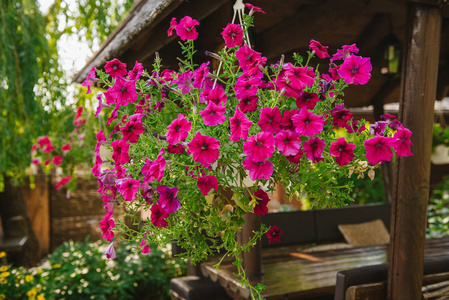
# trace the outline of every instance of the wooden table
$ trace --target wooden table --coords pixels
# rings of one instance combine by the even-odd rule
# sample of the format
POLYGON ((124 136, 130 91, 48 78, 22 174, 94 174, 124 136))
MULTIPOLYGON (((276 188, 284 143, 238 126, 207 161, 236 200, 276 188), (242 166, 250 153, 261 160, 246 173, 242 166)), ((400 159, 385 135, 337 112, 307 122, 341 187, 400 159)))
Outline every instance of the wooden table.
MULTIPOLYGON (((262 282, 266 287, 262 295, 268 300, 283 299, 287 293, 290 299, 313 296, 330 296, 334 294, 337 272, 364 266, 379 264, 387 262, 388 245, 349 248, 306 253, 304 247, 296 246, 272 248, 263 249, 262 260, 262 269, 263 273, 262 282)), ((217 261, 209 261, 201 265, 203 275, 217 281, 236 299, 248 299, 250 295, 248 287, 242 287, 237 277, 233 275, 236 271, 236 267, 229 261, 224 261, 217 271, 213 266, 217 261)), ((425 257, 449 256, 449 237, 429 240, 426 243, 425 257)))

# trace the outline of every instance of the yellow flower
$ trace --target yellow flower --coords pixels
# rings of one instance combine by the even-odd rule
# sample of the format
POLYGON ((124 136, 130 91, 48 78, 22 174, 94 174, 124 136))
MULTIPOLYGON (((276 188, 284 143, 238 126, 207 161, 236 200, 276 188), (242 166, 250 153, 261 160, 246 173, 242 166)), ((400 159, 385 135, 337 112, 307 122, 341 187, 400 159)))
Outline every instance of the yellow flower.
MULTIPOLYGON (((7 282, 7 280, 5 278, 1 277, 0 278, 0 284, 6 284, 7 282)), ((1 300, 1 297, 0 299, 1 300)))
POLYGON ((45 300, 45 297, 41 295, 38 295, 37 298, 37 300, 45 300))
POLYGON ((2 300, 6 298, 5 294, 0 294, 0 300, 2 300))
POLYGON ((27 292, 28 297, 31 298, 35 298, 37 294, 37 290, 34 286, 32 289, 27 292))
POLYGON ((3 250, 1 253, 0 251, 0 258, 2 258, 6 256, 6 254, 3 250))
POLYGON ((61 268, 61 264, 55 264, 54 263, 53 268, 61 268))
POLYGON ((35 278, 31 275, 27 275, 26 274, 25 279, 26 282, 30 282, 35 278))
POLYGON ((3 272, 8 270, 8 266, 4 265, 6 266, 1 266, 0 268, 0 272, 3 272))
POLYGON ((0 274, 0 276, 5 278, 9 276, 10 274, 10 272, 4 272, 0 274))
POLYGON ((39 271, 38 269, 38 272, 36 273, 41 274, 44 272, 41 268, 39 271))

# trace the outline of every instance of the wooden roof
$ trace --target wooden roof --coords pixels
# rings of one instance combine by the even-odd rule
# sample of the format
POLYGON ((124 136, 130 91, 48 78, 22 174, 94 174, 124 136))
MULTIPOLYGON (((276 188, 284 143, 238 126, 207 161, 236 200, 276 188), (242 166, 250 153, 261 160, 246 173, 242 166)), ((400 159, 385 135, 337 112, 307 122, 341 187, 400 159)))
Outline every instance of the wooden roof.
MULTIPOLYGON (((345 104, 351 108, 379 103, 399 102, 400 79, 387 79, 380 74, 376 54, 378 44, 388 33, 393 32, 403 44, 405 40, 406 2, 394 0, 285 0, 281 1, 259 0, 252 2, 266 11, 266 15, 256 13, 254 29, 250 33, 255 49, 267 57, 269 62, 276 62, 283 53, 288 61, 294 51, 305 55, 311 38, 329 46, 329 52, 333 53, 343 45, 356 43, 360 50, 359 55, 372 58, 373 67, 372 78, 369 83, 363 86, 352 86, 345 90, 345 104)), ((136 61, 143 63, 145 67, 150 69, 156 52, 160 53, 164 67, 177 69, 177 58, 181 54, 177 36, 167 37, 167 31, 171 17, 181 18, 187 14, 201 22, 198 27, 199 37, 195 43, 197 51, 197 62, 209 60, 204 54, 205 50, 216 52, 224 45, 220 33, 232 17, 234 0, 136 0, 130 14, 113 33, 86 65, 73 79, 77 82, 82 82, 93 65, 101 69, 106 61, 116 58, 126 63, 130 69, 136 61)), ((437 98, 440 99, 449 94, 449 6, 445 6, 443 13, 442 35, 440 51, 439 76, 437 98)), ((321 63, 322 70, 326 71, 328 61, 321 61, 313 59, 312 64, 321 63)))

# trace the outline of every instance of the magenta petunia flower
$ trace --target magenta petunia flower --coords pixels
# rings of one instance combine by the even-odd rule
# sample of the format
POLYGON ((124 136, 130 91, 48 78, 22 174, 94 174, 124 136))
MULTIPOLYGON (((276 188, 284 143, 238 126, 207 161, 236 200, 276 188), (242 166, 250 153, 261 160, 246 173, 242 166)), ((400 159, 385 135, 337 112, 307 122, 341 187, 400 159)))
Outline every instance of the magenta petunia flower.
POLYGON ((198 21, 193 19, 189 16, 185 16, 184 18, 180 20, 179 24, 175 27, 177 35, 184 41, 187 40, 196 40, 198 36, 198 32, 196 30, 195 26, 200 24, 198 21))
POLYGON ((215 126, 221 124, 226 120, 226 116, 225 114, 226 108, 225 106, 217 105, 213 102, 211 101, 204 110, 200 111, 199 113, 202 117, 204 120, 204 124, 208 126, 215 126))
POLYGON ((252 123, 252 122, 248 120, 248 119, 244 113, 238 109, 236 109, 236 110, 233 117, 229 118, 230 122, 230 127, 231 131, 230 140, 237 142, 241 139, 246 141, 248 134, 249 128, 251 127, 252 123))
POLYGON ((332 156, 334 156, 336 161, 339 166, 343 166, 348 164, 352 161, 355 156, 353 151, 356 147, 356 145, 351 143, 347 143, 344 137, 340 137, 342 138, 338 138, 336 142, 332 142, 330 147, 329 152, 332 156))
POLYGON ((202 64, 201 65, 198 69, 197 68, 194 72, 194 80, 192 83, 192 85, 196 88, 201 89, 203 88, 205 83, 206 77, 209 73, 209 68, 208 66, 210 62, 207 62, 202 64))
POLYGON ((228 23, 228 24, 224 29, 223 27, 223 31, 221 34, 225 40, 225 44, 227 48, 232 48, 236 46, 241 46, 243 43, 243 29, 239 26, 241 25, 228 23))
POLYGON ((138 80, 143 72, 143 66, 140 62, 139 64, 136 60, 135 65, 132 70, 128 72, 128 79, 132 81, 134 81, 138 80))
POLYGON ((393 115, 389 114, 385 114, 380 116, 383 121, 386 121, 388 126, 393 129, 395 130, 399 130, 402 126, 402 123, 398 121, 396 117, 393 115))
POLYGON ((104 217, 100 223, 100 227, 103 233, 102 238, 106 239, 108 241, 112 241, 113 237, 114 237, 114 233, 111 229, 115 228, 115 223, 113 219, 111 219, 111 216, 114 214, 111 212, 107 212, 104 217))
POLYGON ((301 139, 298 133, 286 130, 282 130, 274 137, 275 141, 275 145, 282 155, 288 156, 295 155, 300 151, 301 143, 301 139))
POLYGON ((148 244, 148 241, 144 238, 142 238, 140 244, 137 246, 142 247, 143 247, 141 251, 142 254, 146 254, 151 253, 151 250, 148 244))
POLYGON ((393 139, 395 139, 394 145, 394 149, 398 157, 404 157, 413 156, 413 154, 411 151, 411 138, 412 132, 408 129, 401 126, 398 130, 394 135, 393 139))
POLYGON ((359 50, 356 46, 356 44, 351 44, 353 45, 345 45, 340 49, 337 50, 337 53, 334 54, 330 60, 332 62, 336 60, 346 59, 347 58, 351 56, 351 52, 356 54, 360 51, 359 50))
POLYGON ((213 175, 207 175, 209 176, 198 177, 197 179, 197 183, 198 187, 203 195, 204 196, 206 196, 211 189, 218 191, 218 182, 217 178, 213 175))
POLYGON ((166 220, 165 220, 169 215, 161 206, 156 203, 152 205, 150 209, 151 213, 151 215, 150 219, 153 225, 157 227, 166 227, 168 224, 166 220))
POLYGON ((140 180, 130 179, 125 179, 118 184, 116 185, 117 189, 122 196, 125 201, 130 201, 134 200, 139 189, 140 184, 140 180))
POLYGON ((305 152, 307 158, 309 158, 314 163, 321 161, 324 161, 324 157, 322 155, 325 146, 325 142, 324 139, 321 139, 317 137, 314 137, 303 143, 304 152, 305 152))
POLYGON ((366 157, 370 165, 376 165, 385 161, 390 161, 394 155, 390 147, 395 147, 395 139, 390 137, 376 136, 372 138, 365 141, 364 144, 366 151, 366 157))
MULTIPOLYGON (((97 141, 95 149, 95 153, 97 153, 98 154, 100 150, 100 147, 103 141, 106 141, 106 138, 102 130, 100 130, 96 135, 97 141)), ((65 151, 64 149, 63 151, 65 151)))
POLYGON ((266 13, 259 7, 253 5, 249 3, 245 3, 245 7, 249 8, 250 10, 249 16, 250 14, 251 16, 251 11, 256 12, 258 12, 264 14, 266 13))
POLYGON ((167 34, 169 37, 173 35, 173 29, 174 31, 177 25, 178 25, 177 20, 175 17, 173 17, 170 22, 170 26, 168 30, 167 29, 167 34))
POLYGON ((141 170, 141 172, 144 176, 143 182, 149 182, 155 180, 158 182, 160 182, 165 173, 166 161, 162 154, 160 153, 156 159, 155 161, 152 161, 147 158, 146 157, 145 163, 141 170))
POLYGON ((387 122, 385 121, 378 121, 373 124, 371 124, 369 129, 369 133, 373 135, 384 135, 386 126, 387 126, 387 122))
POLYGON ((296 104, 299 109, 305 108, 309 110, 313 110, 317 102, 321 101, 320 100, 318 96, 319 95, 315 93, 303 92, 296 100, 296 104))
POLYGON ((298 114, 292 116, 293 123, 296 127, 295 131, 304 136, 313 136, 320 133, 323 129, 324 125, 324 119, 322 115, 316 115, 309 111, 305 108, 302 108, 298 114))
POLYGON ((92 68, 88 74, 85 80, 81 85, 88 88, 86 94, 90 94, 92 92, 90 88, 95 81, 96 80, 95 67, 92 67, 92 68))
POLYGON ((121 106, 125 106, 136 101, 137 97, 135 82, 136 81, 128 81, 126 80, 122 77, 117 77, 113 87, 108 90, 110 96, 114 98, 116 103, 121 106))
POLYGON ((186 147, 183 145, 182 144, 172 145, 169 144, 166 149, 168 153, 173 154, 180 154, 184 153, 186 147))
POLYGON ((343 78, 346 83, 357 85, 360 84, 366 84, 369 80, 371 76, 370 72, 372 71, 372 66, 369 58, 363 58, 359 56, 351 55, 350 57, 346 58, 344 62, 338 70, 338 74, 343 78))
POLYGON ((251 180, 268 180, 273 172, 274 171, 272 162, 268 160, 257 161, 252 158, 251 156, 247 156, 243 162, 242 164, 245 169, 249 171, 249 176, 251 180))
POLYGON ((147 182, 143 181, 140 186, 141 190, 141 194, 142 196, 148 204, 152 204, 153 203, 152 199, 154 198, 155 192, 155 191, 152 186, 147 182))
POLYGON ((176 212, 180 207, 181 205, 179 200, 177 197, 178 187, 175 187, 171 188, 165 185, 160 185, 162 186, 158 186, 156 190, 159 194, 159 205, 169 214, 176 212))
POLYGON ((270 108, 272 107, 265 107, 261 109, 258 124, 262 131, 266 132, 275 133, 279 132, 280 128, 280 124, 282 117, 278 107, 270 108))
POLYGON ((222 105, 225 106, 227 101, 227 96, 225 92, 223 87, 217 84, 215 88, 211 89, 208 94, 205 98, 209 103, 211 101, 218 105, 222 105))
POLYGON ((39 137, 37 140, 37 142, 39 145, 41 147, 51 144, 50 138, 47 136, 43 136, 45 137, 39 137))
POLYGON ((255 135, 248 138, 248 141, 244 142, 243 149, 244 153, 251 156, 255 161, 262 161, 272 156, 275 149, 274 144, 274 138, 272 133, 264 132, 260 132, 255 135))
POLYGON ((125 63, 121 63, 118 59, 114 58, 113 60, 107 62, 105 66, 105 70, 111 77, 115 78, 119 76, 125 76, 127 73, 126 69, 126 65, 125 63))
POLYGON ((280 242, 280 235, 283 234, 283 231, 279 229, 277 225, 272 225, 266 234, 269 242, 270 243, 276 242, 280 242))
POLYGON ((261 56, 261 53, 255 51, 246 44, 241 47, 235 52, 239 65, 243 70, 245 75, 255 75, 260 73, 259 65, 265 65, 267 58, 261 56))
POLYGON ((105 253, 105 257, 106 255, 107 259, 114 259, 116 258, 116 254, 115 250, 113 246, 113 243, 112 243, 106 248, 105 253))
POLYGON ((360 133, 366 130, 365 124, 359 125, 357 125, 361 122, 358 120, 355 121, 351 123, 353 124, 346 124, 345 128, 346 128, 348 133, 360 133))
POLYGON ((125 126, 119 128, 122 132, 123 136, 123 140, 128 141, 131 143, 135 143, 138 141, 139 137, 144 131, 144 129, 141 121, 128 121, 125 126))
POLYGON ((243 113, 249 112, 253 112, 257 110, 258 103, 257 103, 259 99, 257 96, 251 96, 253 97, 248 97, 240 100, 238 107, 243 113))
POLYGON ((129 152, 128 154, 129 149, 129 145, 126 141, 122 140, 119 140, 111 142, 111 145, 113 149, 113 153, 112 157, 117 165, 121 165, 126 163, 129 162, 129 152))
POLYGON ((220 141, 212 137, 206 135, 202 135, 199 131, 188 145, 188 149, 192 154, 194 161, 203 164, 211 164, 217 160, 219 156, 219 151, 218 149, 220 145, 220 141))
POLYGON ((192 71, 188 70, 189 71, 184 72, 179 76, 178 80, 176 80, 173 82, 177 84, 179 89, 181 90, 182 94, 186 94, 190 92, 194 87, 192 83, 193 77, 194 77, 194 73, 192 71))
POLYGON ((298 113, 299 111, 296 109, 290 109, 292 110, 287 110, 285 111, 280 123, 281 127, 281 129, 293 131, 295 131, 295 127, 293 123, 292 116, 298 113))
POLYGON ((254 193, 254 197, 250 197, 253 198, 250 200, 256 199, 257 202, 254 208, 254 213, 258 215, 265 215, 268 213, 268 209, 267 205, 270 200, 267 193, 260 189, 259 189, 254 193))
POLYGON ((242 99, 252 97, 256 95, 259 88, 263 85, 263 81, 261 80, 260 76, 248 76, 244 74, 238 77, 234 88, 235 94, 237 99, 242 99))
POLYGON ((50 153, 55 149, 53 145, 49 144, 45 145, 45 146, 42 151, 44 152, 42 153, 50 153))
POLYGON ((309 45, 309 49, 315 52, 320 59, 330 57, 327 51, 328 47, 329 46, 325 46, 321 45, 321 43, 312 39, 311 40, 309 45))
MULTIPOLYGON (((55 189, 58 190, 64 185, 68 184, 70 181, 72 177, 73 176, 69 175, 68 176, 61 178, 60 181, 59 180, 55 186, 55 189)), ((46 165, 48 165, 47 163, 46 165)), ((49 160, 48 161, 49 163, 49 160)))
POLYGON ((303 155, 303 151, 300 149, 298 153, 296 155, 292 156, 293 155, 289 156, 286 157, 289 162, 291 163, 298 164, 300 163, 300 159, 301 159, 303 155))
POLYGON ((182 142, 187 138, 188 134, 191 129, 191 122, 187 121, 187 120, 183 114, 179 114, 178 118, 172 121, 171 124, 166 128, 168 129, 167 136, 167 141, 170 145, 174 145, 178 143, 178 142, 182 142))
POLYGON ((53 164, 57 166, 61 165, 62 161, 63 161, 63 157, 59 156, 60 155, 55 155, 52 160, 53 164))
POLYGON ((330 111, 333 118, 333 125, 341 127, 345 127, 350 119, 352 119, 353 115, 348 109, 344 109, 344 104, 340 104, 342 105, 337 105, 330 111))

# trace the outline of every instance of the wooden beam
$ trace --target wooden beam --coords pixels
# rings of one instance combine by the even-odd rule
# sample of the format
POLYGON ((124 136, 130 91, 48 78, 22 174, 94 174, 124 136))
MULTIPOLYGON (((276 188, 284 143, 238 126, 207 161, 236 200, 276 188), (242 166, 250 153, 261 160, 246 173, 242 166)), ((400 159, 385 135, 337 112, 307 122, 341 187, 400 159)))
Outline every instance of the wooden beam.
POLYGON ((441 32, 442 12, 440 7, 407 2, 407 15, 406 44, 404 56, 401 90, 399 120, 414 133, 411 138, 413 144, 412 151, 415 156, 397 159, 395 182, 397 187, 394 201, 392 207, 388 286, 387 299, 421 299, 421 287, 423 276, 423 264, 429 190, 431 143, 432 143, 432 129, 436 91, 441 32))

